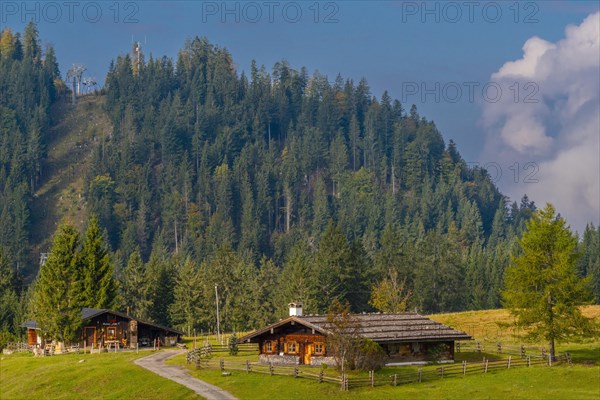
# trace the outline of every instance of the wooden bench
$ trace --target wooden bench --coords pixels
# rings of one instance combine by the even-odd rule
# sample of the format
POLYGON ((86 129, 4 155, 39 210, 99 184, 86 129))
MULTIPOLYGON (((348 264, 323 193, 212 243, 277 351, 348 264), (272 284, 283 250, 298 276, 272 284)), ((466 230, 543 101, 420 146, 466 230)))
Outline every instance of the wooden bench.
POLYGON ((106 346, 108 351, 110 351, 110 349, 114 347, 115 351, 120 349, 120 347, 121 343, 117 340, 113 340, 109 341, 105 341, 106 346))

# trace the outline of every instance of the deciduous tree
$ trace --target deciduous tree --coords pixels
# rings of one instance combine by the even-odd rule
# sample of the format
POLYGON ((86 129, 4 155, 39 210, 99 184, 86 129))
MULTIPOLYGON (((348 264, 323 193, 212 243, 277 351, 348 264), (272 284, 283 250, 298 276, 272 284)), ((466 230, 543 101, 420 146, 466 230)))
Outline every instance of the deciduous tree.
POLYGON ((576 273, 577 241, 563 218, 555 213, 555 208, 548 203, 545 208, 534 214, 532 219, 526 224, 526 230, 519 241, 519 252, 513 257, 512 262, 506 273, 506 286, 503 292, 503 304, 514 316, 517 325, 527 328, 529 337, 545 339, 549 344, 551 358, 555 358, 555 342, 592 333, 594 329, 593 322, 582 315, 579 306, 591 303, 592 297, 589 287, 589 280, 578 277, 576 273))

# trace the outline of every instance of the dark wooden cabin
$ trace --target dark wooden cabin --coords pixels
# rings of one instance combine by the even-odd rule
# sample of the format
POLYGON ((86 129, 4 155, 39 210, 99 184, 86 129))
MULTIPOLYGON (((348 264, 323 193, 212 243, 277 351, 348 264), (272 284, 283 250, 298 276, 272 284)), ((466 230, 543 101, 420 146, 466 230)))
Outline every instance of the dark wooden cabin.
POLYGON ((135 318, 125 313, 103 309, 82 308, 82 315, 83 324, 81 330, 81 346, 92 347, 101 347, 118 344, 121 347, 126 347, 135 348, 136 345, 143 346, 147 346, 152 345, 155 339, 160 340, 162 345, 175 345, 183 335, 183 332, 146 321, 135 318))
MULTIPOLYGON (((371 313, 351 315, 359 325, 358 334, 377 343, 384 349, 388 357, 386 364, 391 365, 425 363, 430 360, 434 349, 442 362, 454 362, 454 341, 459 340, 471 340, 470 335, 434 321, 417 313, 371 313)), ((302 316, 297 307, 290 317, 256 331, 240 338, 242 342, 259 343, 259 361, 266 363, 293 365, 304 364, 309 365, 336 364, 327 347, 328 323, 326 315, 314 315, 302 316)))
MULTIPOLYGON (((183 337, 183 332, 146 321, 141 320, 125 313, 104 309, 83 308, 81 313, 82 325, 79 331, 79 343, 81 347, 94 348, 108 347, 133 348, 140 346, 150 346, 158 339, 162 345, 174 345, 183 337)), ((22 325, 28 332, 28 344, 34 346, 43 346, 42 334, 35 321, 29 321, 22 325)))

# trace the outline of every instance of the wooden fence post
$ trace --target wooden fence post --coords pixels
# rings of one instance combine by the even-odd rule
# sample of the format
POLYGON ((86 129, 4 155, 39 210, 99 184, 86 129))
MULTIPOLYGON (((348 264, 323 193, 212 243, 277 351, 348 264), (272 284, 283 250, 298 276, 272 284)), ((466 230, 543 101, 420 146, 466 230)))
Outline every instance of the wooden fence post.
POLYGON ((421 383, 422 381, 422 370, 420 367, 418 370, 418 382, 421 383))
POLYGON ((488 371, 488 366, 489 360, 486 359, 485 362, 485 373, 489 372, 488 371))
POLYGON ((499 341, 497 344, 497 353, 500 354, 502 353, 502 345, 499 341))
POLYGON ((531 365, 531 360, 530 356, 525 357, 527 358, 527 366, 530 367, 531 365))
POLYGON ((476 350, 477 352, 481 352, 481 345, 480 341, 476 341, 476 350))
POLYGON ((548 354, 548 365, 551 366, 552 366, 552 358, 551 354, 548 354))
POLYGON ((393 386, 397 386, 397 374, 394 374, 393 377, 393 386))
POLYGON ((246 360, 246 372, 249 373, 251 372, 250 365, 248 360, 246 360))
POLYGON ((220 367, 222 373, 225 369, 225 364, 223 359, 220 359, 220 367))
POLYGON ((374 387, 374 372, 372 369, 370 372, 371 383, 371 387, 374 387))
POLYGON ((322 368, 319 374, 319 383, 323 383, 323 377, 324 373, 322 368))
POLYGON ((299 368, 296 366, 294 369, 294 378, 298 378, 299 376, 299 368))
POLYGON ((269 364, 269 372, 272 377, 273 374, 273 365, 271 361, 269 364))
POLYGON ((463 376, 466 375, 467 364, 466 360, 462 362, 463 372, 463 376))
POLYGON ((520 357, 524 357, 525 355, 525 348, 523 344, 521 344, 520 349, 520 357))
POLYGON ((507 364, 507 368, 510 368, 511 364, 511 356, 509 356, 508 359, 507 364))
POLYGON ((566 352, 565 354, 566 360, 568 364, 568 365, 572 365, 572 361, 571 356, 569 352, 566 352))
POLYGON ((441 366, 441 378, 444 378, 444 366, 441 366))

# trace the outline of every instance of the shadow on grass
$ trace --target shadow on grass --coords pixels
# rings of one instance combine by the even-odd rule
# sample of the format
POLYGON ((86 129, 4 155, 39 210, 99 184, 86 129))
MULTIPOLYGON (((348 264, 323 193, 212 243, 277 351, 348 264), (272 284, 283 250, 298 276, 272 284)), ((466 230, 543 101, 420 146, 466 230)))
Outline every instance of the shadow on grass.
POLYGON ((580 347, 569 349, 565 350, 570 353, 573 362, 579 364, 596 365, 600 365, 600 345, 595 345, 591 347, 580 347))

